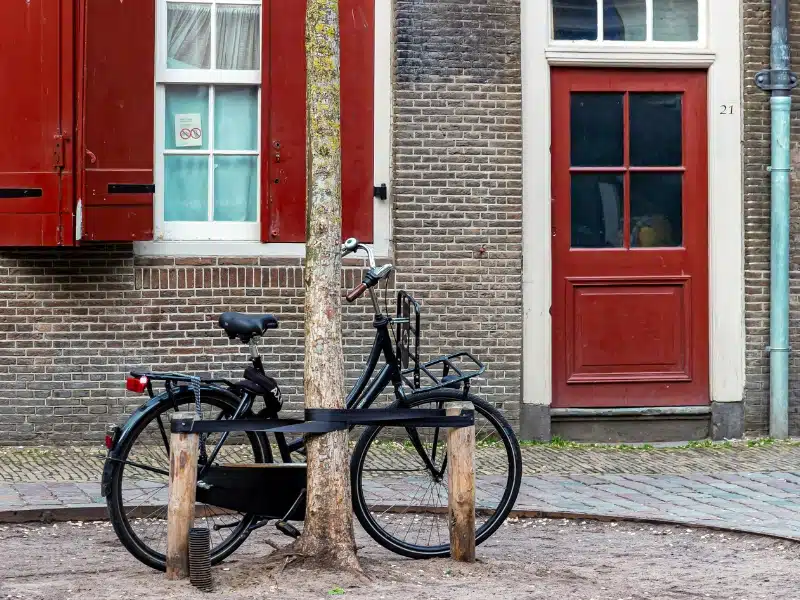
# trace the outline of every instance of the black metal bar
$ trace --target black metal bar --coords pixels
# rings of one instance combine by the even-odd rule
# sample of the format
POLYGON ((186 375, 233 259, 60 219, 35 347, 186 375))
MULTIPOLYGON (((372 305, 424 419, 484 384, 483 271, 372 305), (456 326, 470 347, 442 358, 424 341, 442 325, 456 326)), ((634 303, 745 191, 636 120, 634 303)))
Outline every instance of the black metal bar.
POLYGON ((411 427, 445 427, 458 428, 474 425, 474 413, 470 410, 463 410, 459 416, 447 416, 446 410, 428 409, 374 409, 370 410, 354 409, 307 409, 306 414, 307 420, 287 419, 250 419, 218 421, 187 419, 174 420, 171 424, 172 433, 197 433, 239 431, 245 432, 251 431, 307 433, 325 433, 347 429, 355 425, 369 425, 411 427))
POLYGON ((108 194, 155 194, 155 184, 108 184, 108 194))

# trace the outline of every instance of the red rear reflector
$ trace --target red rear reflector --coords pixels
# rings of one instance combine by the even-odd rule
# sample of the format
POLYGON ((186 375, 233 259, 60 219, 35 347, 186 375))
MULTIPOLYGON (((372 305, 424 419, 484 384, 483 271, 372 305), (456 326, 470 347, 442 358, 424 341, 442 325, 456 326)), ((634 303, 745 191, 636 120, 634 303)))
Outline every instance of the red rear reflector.
POLYGON ((113 439, 111 435, 106 435, 105 438, 105 447, 109 450, 111 450, 113 446, 113 439))
POLYGON ((128 377, 126 381, 126 389, 132 392, 138 393, 142 393, 146 390, 148 381, 146 376, 141 376, 140 378, 128 377))

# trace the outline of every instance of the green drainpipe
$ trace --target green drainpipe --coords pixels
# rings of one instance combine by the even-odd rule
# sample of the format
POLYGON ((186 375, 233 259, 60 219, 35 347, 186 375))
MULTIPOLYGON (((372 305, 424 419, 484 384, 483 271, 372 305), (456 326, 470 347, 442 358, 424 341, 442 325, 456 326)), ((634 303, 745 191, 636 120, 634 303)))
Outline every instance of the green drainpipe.
POLYGON ((762 89, 770 92, 771 122, 771 225, 770 348, 770 436, 777 439, 788 438, 789 356, 789 235, 790 193, 790 124, 791 90, 797 83, 797 76, 790 71, 789 24, 788 0, 771 0, 771 18, 772 32, 770 52, 770 69, 756 74, 756 84, 762 89))

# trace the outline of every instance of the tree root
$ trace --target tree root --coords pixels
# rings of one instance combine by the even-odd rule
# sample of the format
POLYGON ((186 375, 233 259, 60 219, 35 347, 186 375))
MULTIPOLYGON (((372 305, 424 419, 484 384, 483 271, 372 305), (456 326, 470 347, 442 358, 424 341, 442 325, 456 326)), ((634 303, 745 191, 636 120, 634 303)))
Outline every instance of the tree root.
POLYGON ((326 540, 310 539, 302 535, 297 540, 285 547, 277 549, 267 557, 265 566, 272 569, 275 574, 281 574, 287 567, 294 568, 301 567, 315 569, 322 569, 352 575, 364 583, 372 582, 360 565, 355 553, 355 548, 343 547, 333 544, 326 540))

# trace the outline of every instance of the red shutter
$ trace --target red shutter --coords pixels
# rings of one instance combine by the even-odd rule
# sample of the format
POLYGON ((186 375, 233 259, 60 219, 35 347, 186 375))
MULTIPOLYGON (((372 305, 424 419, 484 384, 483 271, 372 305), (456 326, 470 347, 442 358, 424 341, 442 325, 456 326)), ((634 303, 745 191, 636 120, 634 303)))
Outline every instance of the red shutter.
POLYGON ((118 241, 151 240, 153 235, 154 152, 155 22, 156 0, 129 2, 102 0, 85 0, 85 57, 83 89, 83 163, 85 170, 82 192, 79 196, 82 221, 82 241, 118 241))
MULTIPOLYGON (((305 18, 305 3, 297 0, 272 0, 268 17, 265 13, 265 41, 263 67, 262 112, 264 116, 262 202, 262 242, 301 242, 305 241, 306 170, 305 121, 306 117, 304 28, 305 18)), ((340 0, 341 101, 343 238, 354 236, 365 242, 373 242, 373 176, 374 132, 373 118, 374 92, 374 0, 340 0)))
POLYGON ((71 219, 72 165, 70 134, 72 130, 72 0, 29 0, 24 2, 4 2, 0 22, 0 118, 2 140, 0 147, 0 246, 55 246, 72 243, 71 219))
POLYGON ((262 149, 264 164, 262 171, 266 176, 262 190, 262 242, 301 242, 305 240, 306 175, 305 130, 306 111, 305 106, 305 2, 298 0, 271 0, 269 7, 270 16, 265 18, 264 30, 270 33, 265 38, 262 66, 262 115, 268 115, 268 119, 262 119, 263 137, 262 149))
POLYGON ((342 220, 343 238, 354 237, 364 242, 373 242, 374 133, 374 0, 339 0, 341 33, 340 50, 341 89, 340 96, 342 151, 342 220))

